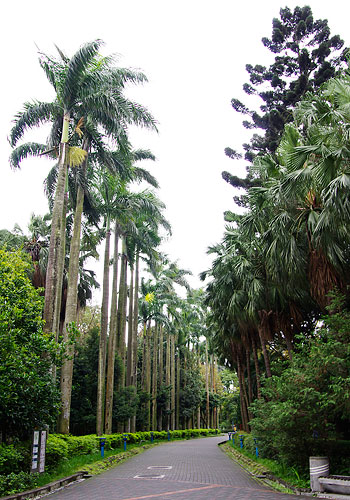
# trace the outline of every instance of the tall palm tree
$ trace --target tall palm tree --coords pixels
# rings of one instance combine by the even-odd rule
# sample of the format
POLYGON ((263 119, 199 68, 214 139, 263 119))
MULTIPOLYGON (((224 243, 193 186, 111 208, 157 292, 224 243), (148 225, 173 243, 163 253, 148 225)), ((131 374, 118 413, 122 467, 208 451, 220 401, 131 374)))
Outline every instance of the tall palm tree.
MULTIPOLYGON (((145 250, 145 241, 141 239, 145 236, 147 223, 152 227, 156 223, 166 224, 161 212, 164 206, 152 192, 145 190, 138 193, 130 193, 124 186, 124 192, 120 191, 116 199, 117 211, 115 215, 118 225, 118 231, 124 245, 122 252, 122 259, 119 290, 119 301, 116 316, 112 323, 112 311, 110 327, 108 351, 105 428, 108 433, 112 430, 112 413, 110 409, 113 407, 114 368, 115 348, 122 362, 122 374, 117 384, 121 387, 125 386, 125 339, 127 296, 127 262, 137 266, 136 272, 137 280, 135 284, 135 300, 137 299, 138 287, 138 253, 145 250), (134 251, 138 252, 135 259, 134 251)), ((129 359, 129 372, 135 373, 136 365, 133 361, 136 341, 132 337, 136 332, 138 321, 134 320, 135 326, 129 330, 131 335, 128 355, 129 359)), ((156 238, 156 245, 160 243, 160 238, 156 238)), ((133 315, 131 308, 130 320, 133 315)))
MULTIPOLYGON (((62 55, 62 62, 56 61, 42 54, 39 62, 54 89, 57 96, 52 103, 38 101, 24 104, 24 112, 17 113, 15 124, 10 133, 10 142, 14 148, 27 129, 39 126, 45 122, 51 123, 52 127, 47 146, 48 151, 57 155, 59 165, 55 198, 52 215, 52 223, 46 281, 44 315, 46 331, 52 331, 54 312, 56 287, 59 273, 62 273, 62 265, 59 271, 59 261, 62 260, 61 241, 64 230, 64 198, 69 152, 69 138, 71 131, 72 116, 74 107, 86 97, 86 88, 82 83, 87 70, 98 52, 102 42, 98 40, 82 46, 69 61, 62 55)), ((45 153, 42 145, 33 143, 28 146, 20 146, 18 152, 12 158, 16 157, 17 164, 12 160, 12 166, 17 166, 21 160, 30 154, 39 155, 45 153)))

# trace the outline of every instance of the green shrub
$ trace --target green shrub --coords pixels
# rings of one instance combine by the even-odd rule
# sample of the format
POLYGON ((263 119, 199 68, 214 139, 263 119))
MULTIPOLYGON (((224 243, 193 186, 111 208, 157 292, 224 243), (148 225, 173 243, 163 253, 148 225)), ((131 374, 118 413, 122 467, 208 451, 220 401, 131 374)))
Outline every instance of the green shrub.
POLYGON ((56 466, 59 462, 68 457, 68 445, 65 439, 64 439, 59 435, 49 434, 46 447, 46 456, 45 463, 48 468, 52 468, 56 466))
POLYGON ((0 496, 15 494, 13 493, 21 492, 26 490, 35 488, 37 486, 39 474, 32 474, 27 472, 23 472, 15 473, 13 472, 7 475, 0 475, 0 496))
POLYGON ((93 453, 98 452, 99 448, 99 442, 94 435, 88 435, 86 436, 69 436, 69 439, 66 441, 68 446, 68 455, 71 456, 84 455, 93 453))
POLYGON ((256 446, 254 440, 254 436, 251 434, 243 434, 244 438, 243 437, 244 448, 250 453, 254 455, 256 451, 256 446))
POLYGON ((122 434, 112 434, 107 436, 106 435, 106 440, 105 449, 107 450, 111 450, 119 448, 121 448, 123 444, 123 439, 122 434))
POLYGON ((350 459, 350 441, 342 440, 323 440, 321 439, 316 441, 315 448, 316 454, 320 456, 328 456, 330 461, 330 472, 334 474, 343 475, 349 475, 350 471, 349 469, 350 459))
POLYGON ((13 445, 6 445, 2 444, 0 447, 0 470, 2 474, 8 474, 12 472, 17 473, 22 469, 25 461, 25 458, 21 452, 13 445))

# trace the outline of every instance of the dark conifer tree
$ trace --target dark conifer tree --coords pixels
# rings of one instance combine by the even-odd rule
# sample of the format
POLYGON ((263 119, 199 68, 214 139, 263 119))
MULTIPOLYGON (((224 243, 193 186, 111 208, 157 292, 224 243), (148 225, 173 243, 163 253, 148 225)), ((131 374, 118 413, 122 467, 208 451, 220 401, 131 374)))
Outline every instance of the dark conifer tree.
MULTIPOLYGON (((249 82, 242 85, 246 94, 260 97, 263 101, 258 112, 250 109, 237 99, 232 99, 231 103, 233 108, 248 118, 242 122, 245 128, 254 130, 259 129, 264 131, 263 135, 254 134, 249 144, 243 144, 244 158, 251 163, 256 155, 273 154, 278 146, 285 124, 291 121, 294 107, 302 99, 306 92, 316 90, 326 81, 334 76, 344 63, 347 49, 343 49, 344 42, 340 39, 339 35, 331 36, 327 20, 314 20, 312 12, 310 7, 306 6, 302 8, 296 6, 293 12, 288 7, 280 9, 280 18, 274 18, 272 24, 272 38, 263 38, 262 42, 275 56, 274 62, 268 67, 258 64, 254 66, 247 64, 246 69, 249 75, 249 82)), ((222 172, 223 179, 235 187, 247 189, 259 183, 248 165, 246 178, 242 179, 232 175, 228 172, 222 172)), ((243 155, 228 147, 224 150, 226 155, 234 159, 242 158, 243 155)), ((241 205, 243 199, 235 199, 241 205)))

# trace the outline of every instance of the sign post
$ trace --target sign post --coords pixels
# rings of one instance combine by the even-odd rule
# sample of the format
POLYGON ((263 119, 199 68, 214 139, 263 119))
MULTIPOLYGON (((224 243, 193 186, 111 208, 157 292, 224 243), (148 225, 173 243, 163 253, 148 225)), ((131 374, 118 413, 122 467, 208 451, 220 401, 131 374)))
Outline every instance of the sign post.
POLYGON ((31 471, 33 473, 43 473, 45 470, 46 440, 47 441, 47 430, 35 430, 33 434, 32 454, 31 471))

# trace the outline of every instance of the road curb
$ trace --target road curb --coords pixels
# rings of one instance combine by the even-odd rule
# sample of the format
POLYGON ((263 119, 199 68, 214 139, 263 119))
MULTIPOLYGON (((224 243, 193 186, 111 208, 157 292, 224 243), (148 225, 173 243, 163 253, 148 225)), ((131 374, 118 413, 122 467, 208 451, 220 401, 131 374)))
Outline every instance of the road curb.
MULTIPOLYGON (((315 496, 310 490, 306 490, 300 489, 289 484, 283 480, 277 477, 270 473, 256 474, 252 472, 233 456, 233 454, 229 454, 230 458, 238 465, 250 475, 250 476, 273 489, 271 482, 276 483, 291 491, 296 495, 301 496, 301 495, 308 496, 315 496)), ((219 446, 225 444, 229 443, 229 440, 226 440, 218 444, 219 446)), ((244 456, 245 460, 249 461, 251 460, 244 456)), ((252 464, 256 463, 252 460, 252 464)), ((235 452, 239 453, 236 449, 235 452)))
POLYGON ((23 500, 37 497, 41 495, 50 493, 60 488, 68 485, 74 482, 89 478, 91 475, 85 471, 81 471, 72 475, 47 484, 41 487, 7 496, 0 498, 0 500, 23 500))

